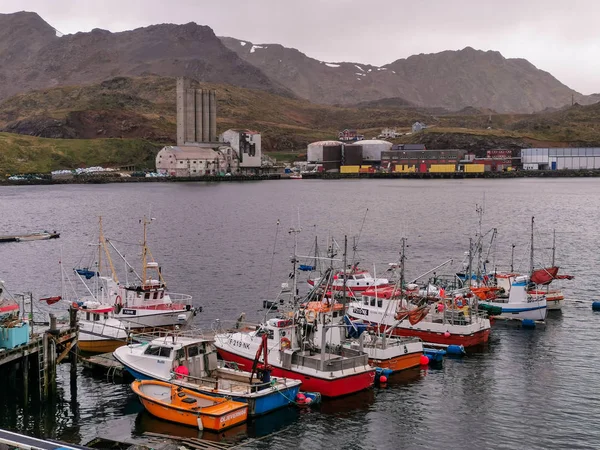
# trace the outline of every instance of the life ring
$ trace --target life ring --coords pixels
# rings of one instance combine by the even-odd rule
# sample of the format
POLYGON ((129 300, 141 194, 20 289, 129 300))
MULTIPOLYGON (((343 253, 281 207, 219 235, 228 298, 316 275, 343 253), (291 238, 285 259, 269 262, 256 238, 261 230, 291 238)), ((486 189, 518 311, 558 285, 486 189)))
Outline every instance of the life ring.
POLYGON ((316 311, 312 309, 308 309, 305 314, 306 320, 309 322, 314 322, 316 318, 316 311))
POLYGON ((122 305, 122 297, 119 295, 117 295, 116 298, 116 304, 122 305))
POLYGON ((455 297, 454 303, 457 308, 462 308, 464 306, 463 297, 457 297, 456 299, 455 297))
POLYGON ((291 343, 290 339, 286 337, 282 337, 280 341, 280 349, 283 350, 287 349, 291 347, 291 343))

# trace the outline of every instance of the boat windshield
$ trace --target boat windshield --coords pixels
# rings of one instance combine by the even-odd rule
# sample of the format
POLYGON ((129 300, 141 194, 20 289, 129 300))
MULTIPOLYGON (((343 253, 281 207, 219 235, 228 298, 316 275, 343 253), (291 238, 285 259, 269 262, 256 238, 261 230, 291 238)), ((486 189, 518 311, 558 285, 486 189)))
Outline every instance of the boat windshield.
POLYGON ((148 346, 144 352, 145 355, 148 355, 162 357, 166 358, 170 357, 172 349, 169 347, 165 347, 154 345, 148 345, 148 346))

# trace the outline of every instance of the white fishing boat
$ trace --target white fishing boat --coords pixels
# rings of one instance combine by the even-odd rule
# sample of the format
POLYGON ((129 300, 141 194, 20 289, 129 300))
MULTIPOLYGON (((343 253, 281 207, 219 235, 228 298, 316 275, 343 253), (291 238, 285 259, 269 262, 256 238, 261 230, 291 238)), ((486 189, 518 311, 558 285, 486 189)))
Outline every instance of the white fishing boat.
POLYGON ((125 344, 128 337, 128 332, 121 321, 113 317, 114 305, 107 304, 103 304, 93 300, 89 300, 82 302, 73 302, 72 307, 77 310, 79 327, 78 346, 81 351, 88 353, 108 353, 125 344))
POLYGON ((81 268, 75 269, 75 273, 84 284, 95 276, 103 297, 102 303, 108 303, 114 305, 115 309, 112 317, 121 321, 125 329, 137 332, 176 327, 185 328, 190 324, 197 311, 192 305, 192 295, 171 293, 166 290, 166 285, 160 266, 154 259, 147 245, 147 225, 152 221, 143 218, 142 271, 140 276, 113 244, 104 238, 101 220, 100 227, 98 261, 93 265, 81 268), (107 246, 107 241, 121 257, 129 269, 135 276, 134 281, 126 278, 125 282, 120 282, 107 246), (102 276, 102 250, 109 268, 110 276, 102 276))
MULTIPOLYGON (((487 288, 474 288, 473 290, 480 298, 479 303, 483 305, 488 305, 492 307, 501 308, 501 317, 513 319, 541 321, 545 320, 547 313, 547 302, 544 295, 532 295, 527 292, 527 288, 529 281, 529 277, 525 276, 514 276, 516 277, 498 278, 501 283, 505 280, 510 283, 508 298, 497 297, 490 300, 483 300, 481 294, 487 288)), ((498 287, 503 288, 502 283, 498 287)))
MULTIPOLYGON (((299 391, 301 382, 294 379, 270 376, 268 368, 263 366, 258 370, 247 372, 220 364, 217 360, 217 351, 211 340, 187 333, 186 337, 176 334, 155 339, 147 343, 133 344, 116 349, 113 356, 137 379, 152 379, 170 382, 188 389, 207 394, 228 397, 248 404, 249 414, 253 416, 264 414, 292 403, 299 391), (183 366, 188 370, 185 376, 177 373, 177 368, 183 366)), ((252 367, 258 369, 260 365, 255 363, 252 367)))
MULTIPOLYGON (((336 272, 333 279, 329 285, 329 289, 333 291, 341 291, 345 289, 348 295, 360 294, 362 292, 373 287, 381 287, 390 285, 389 279, 385 278, 374 278, 368 270, 359 269, 358 267, 354 266, 354 267, 336 272)), ((323 281, 320 276, 319 278, 309 279, 308 284, 314 287, 323 281)))
POLYGON ((486 315, 471 307, 461 300, 447 300, 442 289, 436 289, 435 296, 442 299, 430 304, 431 295, 421 296, 413 284, 404 285, 405 240, 403 237, 400 265, 402 273, 397 284, 379 288, 375 287, 363 292, 360 298, 353 300, 349 305, 347 314, 352 318, 363 322, 391 336, 416 337, 427 343, 468 347, 478 346, 488 342, 491 326, 490 322, 486 315))

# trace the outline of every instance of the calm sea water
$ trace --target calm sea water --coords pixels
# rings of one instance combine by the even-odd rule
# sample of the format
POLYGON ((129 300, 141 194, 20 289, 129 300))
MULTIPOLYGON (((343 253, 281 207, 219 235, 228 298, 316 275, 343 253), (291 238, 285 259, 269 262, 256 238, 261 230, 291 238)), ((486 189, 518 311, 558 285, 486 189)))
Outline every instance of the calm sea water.
MULTIPOLYGON (((562 283, 567 299, 563 312, 550 315, 545 329, 494 328, 489 346, 460 360, 447 360, 441 369, 415 370, 393 377, 387 387, 324 403, 319 410, 285 410, 228 432, 225 437, 204 435, 208 439, 260 438, 249 442, 247 448, 416 448, 597 448, 600 441, 598 375, 600 364, 594 354, 600 335, 600 316, 591 311, 591 302, 599 298, 596 287, 598 262, 600 179, 520 179, 512 180, 313 180, 246 183, 177 183, 130 185, 0 187, 0 235, 54 229, 62 232, 59 240, 0 244, 0 277, 12 292, 32 291, 35 298, 58 294, 61 288, 59 260, 67 270, 90 261, 99 215, 103 216, 106 234, 130 260, 140 258, 141 218, 145 215, 155 218, 148 231, 151 250, 162 266, 170 291, 192 294, 205 311, 196 318, 198 326, 208 328, 215 319, 235 320, 242 311, 255 320, 262 316, 262 299, 273 298, 290 271, 293 240, 288 232, 291 227, 299 228, 299 254, 310 254, 315 235, 324 249, 331 236, 342 246, 344 236, 357 237, 357 261, 381 275, 389 263, 397 260, 402 237, 408 237, 407 272, 414 277, 453 257, 455 264, 438 272, 459 270, 468 242, 478 229, 476 205, 484 206, 483 232, 496 227, 499 233, 489 255, 490 265, 509 266, 511 244, 515 244, 515 269, 527 270, 531 216, 536 216, 536 261, 550 263, 553 228, 557 237, 557 263, 577 279, 562 283)), ((97 436, 134 439, 145 431, 197 437, 196 430, 162 422, 146 414, 128 387, 80 372, 70 376, 68 365, 60 365, 57 397, 43 406, 23 400, 18 382, 0 387, 0 427, 82 444, 97 436)))

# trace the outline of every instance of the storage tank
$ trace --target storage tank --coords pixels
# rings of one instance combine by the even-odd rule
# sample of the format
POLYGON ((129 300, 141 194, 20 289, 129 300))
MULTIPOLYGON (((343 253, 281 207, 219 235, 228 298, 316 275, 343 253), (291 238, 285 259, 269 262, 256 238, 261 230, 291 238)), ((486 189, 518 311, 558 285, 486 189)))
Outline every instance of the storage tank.
POLYGON ((342 159, 342 145, 323 145, 323 166, 325 171, 334 170, 339 170, 341 165, 342 159))
POLYGON ((359 143, 363 150, 362 157, 364 162, 376 162, 381 161, 381 156, 382 152, 386 151, 390 151, 392 147, 392 143, 382 140, 364 140, 359 143))
POLYGON ((349 166, 358 166, 362 164, 363 160, 362 155, 363 149, 362 145, 358 144, 350 144, 344 146, 343 151, 343 164, 349 166))
POLYGON ((341 153, 343 144, 338 141, 321 141, 317 142, 314 142, 308 145, 307 150, 307 162, 312 163, 321 163, 324 161, 323 156, 323 151, 324 147, 338 147, 340 154, 340 160, 341 158, 341 153))

